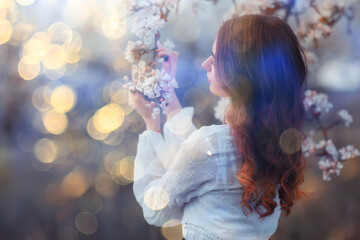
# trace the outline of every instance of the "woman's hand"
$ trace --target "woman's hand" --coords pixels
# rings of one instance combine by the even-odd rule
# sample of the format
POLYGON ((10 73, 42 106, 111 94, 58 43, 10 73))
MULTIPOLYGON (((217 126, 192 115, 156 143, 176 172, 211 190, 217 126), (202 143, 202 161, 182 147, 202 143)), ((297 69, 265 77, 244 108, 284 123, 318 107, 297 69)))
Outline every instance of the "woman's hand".
POLYGON ((162 63, 162 69, 164 69, 166 73, 168 73, 171 77, 171 79, 176 77, 177 65, 178 61, 179 53, 175 51, 163 48, 161 45, 157 50, 155 50, 157 53, 157 57, 164 57, 164 61, 162 63))
POLYGON ((132 93, 129 89, 128 94, 129 98, 128 99, 128 104, 138 112, 145 122, 148 130, 159 131, 160 129, 160 115, 158 115, 156 119, 152 119, 152 114, 154 106, 150 105, 150 103, 144 99, 144 98, 136 89, 134 93, 132 93))
MULTIPOLYGON (((171 78, 175 78, 177 69, 177 65, 178 61, 179 53, 175 51, 163 48, 161 45, 157 50, 154 51, 158 52, 157 57, 164 57, 164 61, 162 63, 162 67, 165 71, 165 72, 169 74, 171 78)), ((178 111, 182 109, 182 107, 178 99, 174 90, 174 88, 169 89, 169 91, 172 95, 172 97, 173 101, 168 105, 164 111, 164 113, 167 117, 167 120, 170 120, 178 111)))

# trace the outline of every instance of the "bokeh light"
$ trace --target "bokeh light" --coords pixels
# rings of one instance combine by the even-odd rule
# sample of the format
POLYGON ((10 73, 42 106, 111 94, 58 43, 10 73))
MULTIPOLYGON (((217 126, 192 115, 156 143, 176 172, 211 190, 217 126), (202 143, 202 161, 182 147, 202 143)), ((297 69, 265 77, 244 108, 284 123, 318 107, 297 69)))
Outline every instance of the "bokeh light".
MULTIPOLYGON (((123 141, 125 137, 125 132, 121 130, 120 129, 120 128, 108 134, 103 141, 106 144, 111 146, 115 146, 121 144, 123 141)), ((127 129, 125 128, 128 128, 123 126, 128 124, 122 124, 121 128, 127 129)), ((124 123, 126 123, 125 121, 124 123)))
POLYGON ((168 130, 172 133, 178 135, 182 135, 187 133, 191 128, 192 127, 191 114, 188 114, 187 113, 177 116, 176 117, 180 120, 175 122, 174 122, 171 124, 167 124, 168 130))
POLYGON ((112 103, 111 103, 107 105, 98 110, 95 114, 93 120, 93 124, 97 131, 103 133, 109 133, 113 131, 121 126, 124 120, 125 115, 124 112, 120 106, 116 104, 112 103))
POLYGON ((57 69, 49 69, 45 68, 43 74, 50 80, 55 80, 59 79, 64 76, 66 72, 67 67, 66 63, 59 68, 57 69))
POLYGON ((134 161, 135 157, 129 156, 127 156, 119 161, 115 162, 112 167, 111 172, 113 178, 116 183, 120 184, 126 184, 131 183, 134 179, 134 161))
POLYGON ((0 44, 4 44, 9 41, 10 38, 12 34, 12 27, 10 22, 4 19, 0 19, 0 27, 1 31, 0 32, 0 44))
POLYGON ((127 105, 128 99, 128 92, 127 94, 128 90, 126 89, 120 89, 118 90, 111 95, 111 100, 115 103, 119 105, 124 104, 126 103, 127 105))
MULTIPOLYGON (((32 71, 26 69, 21 71, 19 70, 20 75, 26 80, 32 80, 35 71, 37 74, 44 73, 47 78, 51 80, 56 80, 64 76, 67 70, 67 64, 74 64, 80 61, 81 57, 82 41, 80 34, 72 30, 69 25, 63 22, 55 22, 49 26, 46 32, 40 31, 34 33, 28 40, 23 42, 22 54, 23 58, 32 59, 26 61, 27 65, 32 64, 32 65, 41 64, 42 67, 41 72, 32 70, 32 71)), ((24 69, 24 63, 21 62, 22 69, 24 69)))
POLYGON ((114 164, 119 161, 125 157, 125 154, 123 152, 119 151, 109 151, 104 157, 103 161, 105 169, 110 175, 112 171, 112 169, 114 164))
POLYGON ((127 30, 127 26, 125 20, 120 16, 116 14, 111 14, 113 15, 108 15, 103 18, 101 27, 104 35, 108 38, 111 39, 119 39, 123 37, 127 30))
POLYGON ((13 0, 1 0, 0 3, 0 8, 6 9, 7 8, 13 8, 15 3, 13 0))
POLYGON ((95 232, 97 230, 98 226, 98 222, 96 218, 92 213, 86 212, 81 212, 77 214, 75 220, 75 225, 78 231, 85 234, 91 234, 95 232))
POLYGON ((51 41, 56 45, 60 45, 60 46, 66 43, 70 43, 72 39, 73 35, 73 31, 72 30, 66 23, 62 22, 55 22, 49 26, 47 31, 49 34, 51 41))
POLYGON ((110 197, 114 195, 117 188, 117 185, 113 182, 112 178, 107 174, 102 173, 98 174, 95 180, 95 187, 96 191, 102 196, 105 197, 110 197))
POLYGON ((42 112, 45 112, 51 109, 50 100, 52 91, 50 87, 46 86, 40 86, 33 91, 32 98, 32 103, 34 107, 38 110, 42 112))
POLYGON ((50 44, 46 49, 46 54, 43 60, 43 63, 46 68, 51 69, 58 69, 62 67, 65 63, 65 52, 62 46, 57 44, 50 44))
POLYGON ((51 163, 46 163, 42 162, 35 158, 37 157, 33 156, 30 160, 31 165, 34 169, 35 170, 41 172, 47 172, 52 168, 53 164, 51 163))
POLYGON ((178 19, 173 29, 175 35, 177 39, 183 42, 192 42, 199 38, 199 37, 201 33, 201 28, 197 19, 192 18, 188 16, 186 16, 178 19))
POLYGON ((28 6, 34 3, 36 1, 34 0, 16 0, 17 3, 23 6, 28 6))
POLYGON ((154 186, 156 187, 151 187, 145 191, 144 198, 144 202, 147 207, 153 210, 160 210, 164 208, 168 205, 169 201, 169 197, 168 194, 163 188, 154 186))
POLYGON ((279 139, 279 146, 281 147, 282 151, 288 154, 292 154, 300 150, 302 143, 302 139, 301 134, 298 129, 292 128, 291 128, 284 130, 279 139))
POLYGON ((89 4, 92 4, 89 2, 85 2, 77 0, 71 0, 73 1, 68 1, 65 6, 62 14, 64 19, 66 23, 73 27, 79 27, 81 26, 86 22, 90 15, 89 4))
POLYGON ((40 65, 37 61, 37 59, 31 56, 24 56, 20 61, 18 64, 18 71, 20 76, 25 80, 31 80, 37 77, 40 71, 40 65))
POLYGON ((164 224, 161 228, 161 232, 163 236, 166 240, 179 240, 183 239, 182 229, 182 225, 180 220, 178 219, 171 219, 164 223, 164 224))
POLYGON ((44 126, 49 133, 55 134, 59 134, 63 133, 66 129, 68 125, 68 120, 67 116, 63 113, 60 113, 52 109, 44 113, 42 117, 44 126))
POLYGON ((68 86, 64 85, 63 85, 56 87, 52 92, 50 101, 52 106, 54 110, 60 113, 65 113, 71 110, 74 106, 76 102, 76 95, 74 91, 68 86))
POLYGON ((78 167, 73 170, 65 176, 61 183, 61 187, 63 192, 69 197, 73 198, 77 198, 79 197, 86 192, 86 191, 90 186, 89 177, 88 175, 82 168, 78 167))
POLYGON ((50 139, 46 138, 42 138, 37 141, 34 146, 34 154, 37 159, 41 162, 45 163, 49 163, 53 162, 56 158, 58 154, 58 149, 55 142, 50 139))
POLYGON ((93 120, 93 117, 92 117, 88 120, 87 125, 87 131, 88 133, 93 139, 98 140, 104 140, 109 134, 110 133, 106 133, 100 132, 95 128, 93 120))
MULTIPOLYGON (((23 49, 23 55, 26 56, 32 56, 35 62, 35 58, 36 59, 38 64, 41 60, 42 60, 46 53, 46 44, 44 40, 40 38, 33 37, 25 43, 23 49)), ((38 35, 39 37, 42 35, 38 35)))

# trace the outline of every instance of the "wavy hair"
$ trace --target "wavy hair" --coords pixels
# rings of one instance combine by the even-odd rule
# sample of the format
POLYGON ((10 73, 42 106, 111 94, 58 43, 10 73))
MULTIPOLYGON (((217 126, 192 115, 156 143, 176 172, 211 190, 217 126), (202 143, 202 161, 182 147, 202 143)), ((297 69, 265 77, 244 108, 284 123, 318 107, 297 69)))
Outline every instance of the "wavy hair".
POLYGON ((255 211, 263 218, 273 213, 277 203, 273 200, 276 193, 276 185, 280 183, 279 195, 281 209, 286 211, 286 216, 290 215, 290 208, 297 199, 306 194, 298 188, 304 180, 304 171, 306 160, 302 155, 301 144, 306 136, 302 130, 305 115, 303 86, 308 72, 305 56, 296 36, 288 24, 275 16, 251 14, 232 18, 224 22, 218 31, 215 58, 215 65, 216 75, 230 99, 230 105, 224 117, 224 122, 230 125, 233 138, 242 159, 242 166, 236 175, 244 190, 241 201, 243 213, 247 215, 255 211), (261 210, 262 205, 266 210, 261 210))

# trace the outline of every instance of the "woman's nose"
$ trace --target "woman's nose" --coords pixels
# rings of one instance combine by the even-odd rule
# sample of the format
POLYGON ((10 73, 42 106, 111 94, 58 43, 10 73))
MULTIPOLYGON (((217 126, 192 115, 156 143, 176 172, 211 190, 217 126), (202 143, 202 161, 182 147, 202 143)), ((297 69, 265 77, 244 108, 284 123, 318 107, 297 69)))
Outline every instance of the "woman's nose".
POLYGON ((202 64, 202 66, 205 70, 210 71, 209 66, 207 63, 207 59, 208 60, 207 58, 202 64))

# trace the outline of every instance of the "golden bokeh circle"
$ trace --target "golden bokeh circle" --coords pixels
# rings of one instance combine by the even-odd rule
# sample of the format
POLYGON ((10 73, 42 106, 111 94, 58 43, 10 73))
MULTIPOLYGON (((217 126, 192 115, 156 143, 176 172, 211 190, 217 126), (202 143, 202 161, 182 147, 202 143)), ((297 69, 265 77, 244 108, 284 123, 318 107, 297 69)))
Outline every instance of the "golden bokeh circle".
POLYGON ((39 75, 40 71, 40 65, 38 61, 32 56, 24 56, 20 61, 18 64, 18 72, 21 78, 22 78, 25 80, 31 80, 35 78, 39 75))
POLYGON ((110 134, 108 133, 103 133, 98 131, 94 126, 93 121, 93 117, 92 117, 88 120, 87 125, 87 131, 88 133, 93 139, 98 140, 103 140, 110 134))
POLYGON ((287 153, 288 154, 292 154, 300 150, 302 145, 302 136, 300 132, 300 131, 294 128, 291 128, 284 130, 279 139, 279 145, 283 152, 287 153))
POLYGON ((65 195, 72 198, 77 198, 83 195, 88 189, 90 187, 89 178, 86 173, 82 168, 77 167, 69 173, 64 177, 61 183, 61 188, 65 195))
POLYGON ((169 197, 167 192, 163 188, 154 186, 156 187, 151 187, 145 191, 144 198, 144 202, 147 207, 153 210, 160 210, 164 208, 168 205, 169 201, 169 197))
POLYGON ((46 50, 46 54, 43 60, 43 63, 46 68, 49 69, 53 70, 54 69, 58 69, 62 68, 65 63, 65 52, 62 46, 57 44, 51 44, 47 46, 46 50))
POLYGON ((60 85, 54 89, 51 95, 50 102, 55 111, 59 112, 60 113, 64 113, 70 111, 74 106, 76 102, 76 95, 74 91, 68 86, 64 85, 60 85))
POLYGON ((3 19, 0 19, 0 27, 1 31, 0 32, 0 45, 5 43, 8 42, 11 37, 12 33, 12 27, 11 23, 7 20, 3 19))
POLYGON ((81 212, 77 214, 75 218, 75 225, 78 231, 84 234, 88 234, 87 235, 94 233, 97 230, 98 226, 98 222, 96 218, 92 213, 86 212, 81 212))
POLYGON ((164 224, 161 228, 161 233, 163 237, 167 240, 179 240, 183 239, 182 229, 182 225, 180 220, 176 219, 172 219, 168 221, 164 223, 164 224))
POLYGON ((59 134, 63 133, 66 129, 68 125, 68 119, 66 115, 62 113, 60 113, 52 109, 48 111, 43 115, 43 122, 44 126, 49 133, 55 134, 59 134))
POLYGON ((58 148, 55 142, 50 139, 46 138, 42 138, 37 141, 34 146, 34 154, 37 160, 43 163, 50 163, 54 161, 58 155, 58 148))
POLYGON ((93 118, 93 125, 98 132, 103 133, 109 133, 120 127, 123 124, 124 120, 125 114, 121 107, 119 105, 112 103, 111 103, 107 105, 98 110, 95 114, 93 118))
POLYGON ((38 110, 44 112, 50 110, 51 106, 49 103, 49 99, 51 95, 51 88, 50 88, 47 86, 40 86, 33 91, 32 98, 32 102, 34 107, 38 110))

